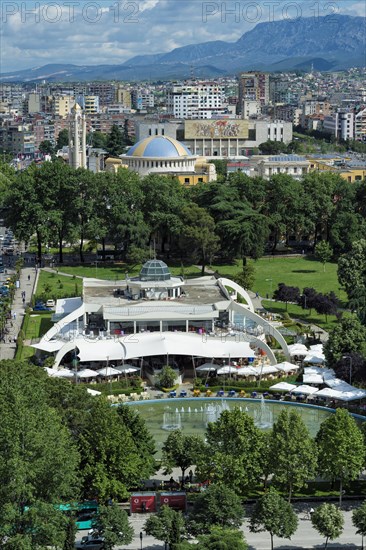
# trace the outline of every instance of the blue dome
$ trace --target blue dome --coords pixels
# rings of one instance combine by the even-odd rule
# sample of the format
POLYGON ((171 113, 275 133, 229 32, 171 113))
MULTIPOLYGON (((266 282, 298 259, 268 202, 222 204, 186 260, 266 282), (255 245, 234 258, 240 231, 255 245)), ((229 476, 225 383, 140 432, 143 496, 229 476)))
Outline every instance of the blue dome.
POLYGON ((138 142, 128 150, 126 156, 130 156, 142 158, 172 158, 192 156, 189 150, 180 142, 172 138, 164 136, 151 136, 153 137, 146 138, 138 142))

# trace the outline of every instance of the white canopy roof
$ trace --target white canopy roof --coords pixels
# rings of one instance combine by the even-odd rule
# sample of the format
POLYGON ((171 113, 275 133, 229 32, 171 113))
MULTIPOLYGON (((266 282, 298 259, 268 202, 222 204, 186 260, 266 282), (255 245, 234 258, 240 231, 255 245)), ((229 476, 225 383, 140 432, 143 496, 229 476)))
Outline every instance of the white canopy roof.
MULTIPOLYGON (((252 357, 255 355, 248 342, 238 341, 231 339, 222 340, 218 338, 210 337, 203 335, 180 332, 154 332, 150 333, 141 333, 133 335, 129 338, 125 338, 121 341, 125 351, 125 359, 137 357, 143 357, 165 355, 177 355, 213 358, 229 358, 252 357)), ((108 346, 108 340, 103 345, 108 346)))
POLYGON ((31 347, 45 351, 49 353, 52 353, 60 350, 65 343, 61 340, 44 340, 40 342, 35 344, 32 344, 31 347))
POLYGON ((110 361, 122 359, 124 354, 123 348, 120 340, 90 340, 83 338, 77 338, 74 342, 75 347, 79 350, 78 354, 82 362, 99 361, 106 361, 107 356, 110 361))
POLYGON ((296 389, 293 390, 293 393, 301 393, 306 395, 310 395, 315 393, 319 390, 317 389, 319 388, 311 386, 303 384, 304 385, 297 386, 296 389))
POLYGON ((258 369, 257 369, 253 367, 248 366, 244 367, 238 368, 236 374, 242 376, 259 376, 259 374, 258 369))
POLYGON ((72 371, 68 369, 61 369, 57 370, 55 369, 51 369, 54 370, 54 374, 50 374, 50 376, 64 378, 73 378, 75 375, 76 374, 72 371))
POLYGON ((77 377, 82 379, 85 378, 93 378, 97 376, 98 374, 97 372, 91 369, 84 369, 82 370, 77 372, 76 375, 77 377))
POLYGON ((322 353, 318 352, 313 352, 313 351, 307 355, 306 356, 304 359, 304 362, 308 363, 323 364, 325 360, 325 356, 322 353))
POLYGON ((128 374, 139 371, 142 368, 134 366, 130 364, 125 363, 125 364, 118 366, 115 367, 116 370, 120 373, 128 374))
POLYGON ((106 377, 117 376, 121 374, 120 370, 118 370, 112 367, 108 366, 100 369, 96 372, 101 376, 106 377))
POLYGON ((349 401, 366 398, 366 391, 360 389, 354 388, 350 391, 342 391, 337 389, 331 388, 325 388, 319 391, 314 395, 316 396, 330 398, 345 401, 349 401))
POLYGON ((303 377, 303 382, 306 384, 323 384, 323 376, 320 374, 304 374, 303 377))
POLYGON ((299 366, 286 361, 276 364, 277 371, 278 370, 284 372, 288 372, 296 370, 300 369, 299 368, 299 366))
POLYGON ((285 382, 280 382, 270 387, 269 389, 273 390, 286 391, 291 391, 298 387, 296 385, 285 382))
POLYGON ((216 365, 212 363, 205 363, 196 368, 196 371, 201 372, 212 372, 216 371, 219 367, 219 365, 216 365))
POLYGON ((217 374, 219 375, 224 374, 231 374, 236 373, 238 369, 236 367, 228 365, 224 365, 226 366, 221 367, 217 370, 217 374))
POLYGON ((289 345, 288 348, 290 355, 292 356, 299 355, 297 356, 303 355, 305 355, 304 356, 308 354, 308 349, 304 344, 298 343, 294 343, 296 344, 289 345))
POLYGON ((274 366, 270 365, 266 365, 262 367, 260 366, 255 369, 257 371, 258 375, 265 374, 270 374, 277 373, 278 371, 277 365, 274 366))

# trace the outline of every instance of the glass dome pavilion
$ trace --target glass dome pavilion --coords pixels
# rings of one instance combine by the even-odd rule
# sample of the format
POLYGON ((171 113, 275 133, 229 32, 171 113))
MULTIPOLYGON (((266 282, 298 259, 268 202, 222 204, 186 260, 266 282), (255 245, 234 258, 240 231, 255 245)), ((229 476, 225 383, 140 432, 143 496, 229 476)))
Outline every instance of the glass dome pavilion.
POLYGON ((167 265, 161 260, 154 259, 152 260, 148 260, 143 266, 140 272, 140 276, 139 277, 141 281, 166 281, 171 279, 171 274, 167 265))

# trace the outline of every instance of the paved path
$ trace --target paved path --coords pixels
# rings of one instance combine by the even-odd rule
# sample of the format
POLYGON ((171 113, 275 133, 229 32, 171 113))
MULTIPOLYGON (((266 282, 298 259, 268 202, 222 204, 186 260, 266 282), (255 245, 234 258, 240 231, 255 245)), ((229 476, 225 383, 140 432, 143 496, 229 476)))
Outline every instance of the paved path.
MULTIPOLYGON (((16 349, 16 342, 24 317, 25 311, 25 307, 30 304, 31 297, 36 287, 36 279, 38 274, 33 267, 25 267, 20 271, 19 288, 16 288, 12 307, 12 319, 7 321, 6 328, 8 332, 5 335, 5 341, 0 341, 0 360, 7 359, 12 359, 15 357, 16 349), (25 291, 25 302, 23 305, 22 292, 25 291)), ((8 269, 6 274, 1 274, 1 278, 0 281, 5 281, 7 276, 8 277, 12 275, 16 272, 14 270, 8 269)))

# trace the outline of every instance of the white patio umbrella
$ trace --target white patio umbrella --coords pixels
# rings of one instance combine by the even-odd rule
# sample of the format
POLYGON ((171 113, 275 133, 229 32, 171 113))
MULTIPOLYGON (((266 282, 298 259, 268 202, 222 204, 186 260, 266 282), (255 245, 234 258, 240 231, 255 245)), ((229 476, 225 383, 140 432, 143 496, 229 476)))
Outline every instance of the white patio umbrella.
POLYGON ((298 356, 304 356, 308 354, 308 349, 304 344, 298 343, 294 343, 296 344, 289 345, 288 348, 290 355, 293 356, 297 355, 298 356))
POLYGON ((93 378, 97 376, 98 375, 97 371, 91 370, 93 369, 88 369, 86 368, 76 373, 76 377, 81 379, 88 378, 93 378))
POLYGON ((117 376, 121 374, 122 373, 118 370, 112 367, 108 367, 110 366, 99 369, 97 372, 99 376, 106 377, 117 376))
POLYGON ((237 368, 230 365, 225 365, 217 370, 217 374, 219 375, 224 374, 230 374, 237 373, 238 369, 237 368))
POLYGON ((293 393, 299 393, 307 395, 311 395, 317 392, 318 390, 318 388, 304 384, 303 385, 297 386, 296 389, 292 390, 293 393))
POLYGON ((294 370, 298 370, 299 368, 299 366, 295 364, 293 364, 287 361, 285 361, 275 365, 278 370, 284 372, 290 372, 294 370))
POLYGON ((204 363, 204 364, 196 368, 196 371, 201 372, 213 372, 218 370, 219 369, 219 365, 216 365, 212 363, 204 363))
POLYGON ((269 388, 271 390, 286 391, 290 392, 297 388, 297 386, 296 385, 285 382, 280 382, 274 385, 269 388))
POLYGON ((311 352, 304 358, 304 362, 307 363, 322 364, 325 362, 325 358, 323 354, 319 352, 311 352))
POLYGON ((55 370, 55 374, 51 374, 51 376, 55 377, 66 378, 72 378, 75 376, 75 372, 72 371, 68 369, 62 369, 58 370, 55 370))
POLYGON ((247 366, 246 367, 242 367, 236 370, 237 375, 242 376, 259 376, 259 373, 257 368, 247 366))
POLYGON ((130 374, 141 370, 141 368, 130 364, 123 364, 125 365, 117 366, 115 367, 118 372, 119 370, 119 373, 128 374, 130 374))

